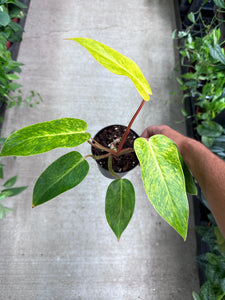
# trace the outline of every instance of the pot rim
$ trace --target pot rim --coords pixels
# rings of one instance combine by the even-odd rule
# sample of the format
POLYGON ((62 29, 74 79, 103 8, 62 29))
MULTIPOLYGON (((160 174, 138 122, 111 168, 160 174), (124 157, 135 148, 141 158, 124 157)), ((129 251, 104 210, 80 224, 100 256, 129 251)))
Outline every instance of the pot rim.
MULTIPOLYGON (((108 169, 100 164, 98 160, 96 160, 97 165, 102 174, 107 177, 113 179, 117 178, 116 177, 112 175, 108 169)), ((104 130, 114 126, 121 126, 125 128, 127 128, 127 126, 119 124, 113 124, 111 125, 105 126, 105 127, 101 129, 95 134, 94 138, 104 130)), ((137 163, 130 169, 125 172, 115 172, 118 176, 122 177, 126 175, 129 171, 133 170, 139 163, 137 163)), ((138 138, 140 136, 132 129, 129 130, 138 138)), ((91 149, 92 155, 93 153, 93 149, 94 147, 92 145, 91 149)))

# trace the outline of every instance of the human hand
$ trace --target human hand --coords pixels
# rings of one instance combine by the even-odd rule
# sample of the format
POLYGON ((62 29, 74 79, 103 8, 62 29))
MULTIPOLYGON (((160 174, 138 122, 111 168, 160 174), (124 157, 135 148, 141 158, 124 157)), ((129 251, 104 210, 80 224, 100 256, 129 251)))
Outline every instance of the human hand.
POLYGON ((185 139, 187 139, 186 137, 166 125, 156 125, 154 126, 150 126, 145 129, 141 135, 141 137, 148 139, 152 136, 158 134, 164 135, 166 136, 175 142, 180 152, 181 152, 182 144, 185 139))

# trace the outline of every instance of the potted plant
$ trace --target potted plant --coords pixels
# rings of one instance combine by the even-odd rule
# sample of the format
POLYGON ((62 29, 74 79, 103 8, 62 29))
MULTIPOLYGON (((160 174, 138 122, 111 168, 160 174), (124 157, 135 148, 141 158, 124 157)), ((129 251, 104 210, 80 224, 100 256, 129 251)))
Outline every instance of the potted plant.
POLYGON ((132 125, 143 106, 150 98, 151 88, 141 71, 135 62, 109 47, 97 41, 87 38, 71 38, 89 51, 95 59, 112 73, 129 77, 132 81, 143 99, 127 127, 117 124, 110 129, 110 133, 107 128, 93 139, 86 131, 87 125, 85 121, 74 118, 64 118, 31 125, 17 131, 10 135, 4 144, 0 156, 28 156, 43 153, 59 147, 75 147, 87 141, 91 144, 92 153, 83 157, 78 151, 72 151, 62 156, 50 165, 39 177, 34 187, 33 194, 33 208, 48 201, 60 194, 78 185, 87 175, 89 168, 87 160, 90 156, 97 161, 106 160, 105 168, 113 179, 107 190, 105 201, 105 212, 108 223, 118 239, 128 224, 133 214, 135 203, 135 192, 132 183, 127 179, 122 178, 124 172, 140 164, 143 183, 147 196, 156 210, 185 240, 187 235, 189 209, 186 192, 196 194, 196 188, 191 174, 187 168, 174 142, 163 135, 156 135, 147 140, 136 136, 131 130, 132 125), (117 168, 115 163, 126 161, 125 167, 117 168), (112 140, 105 141, 111 134, 112 140))

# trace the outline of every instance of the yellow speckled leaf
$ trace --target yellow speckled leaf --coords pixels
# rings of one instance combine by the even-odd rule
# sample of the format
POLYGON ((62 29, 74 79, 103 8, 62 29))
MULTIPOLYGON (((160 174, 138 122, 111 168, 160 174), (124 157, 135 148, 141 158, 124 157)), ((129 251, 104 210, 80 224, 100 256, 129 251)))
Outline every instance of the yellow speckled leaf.
POLYGON ((64 118, 56 120, 43 122, 44 123, 39 123, 25 127, 17 131, 10 135, 4 144, 0 156, 26 156, 38 154, 46 152, 56 148, 63 147, 75 147, 85 142, 90 138, 90 134, 86 132, 87 124, 83 120, 71 118, 64 118))
POLYGON ((188 200, 187 199, 184 176, 177 148, 173 141, 162 135, 155 135, 148 140, 141 138, 135 139, 134 148, 137 156, 140 162, 143 183, 147 195, 150 201, 156 210, 185 240, 187 235, 188 220, 189 212, 188 200))

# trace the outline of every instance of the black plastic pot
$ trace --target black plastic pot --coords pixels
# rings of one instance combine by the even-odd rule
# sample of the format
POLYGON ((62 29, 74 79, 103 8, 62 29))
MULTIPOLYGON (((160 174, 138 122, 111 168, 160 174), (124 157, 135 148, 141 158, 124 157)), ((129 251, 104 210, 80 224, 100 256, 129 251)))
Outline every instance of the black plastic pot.
MULTIPOLYGON (((107 133, 109 131, 111 136, 113 131, 115 134, 114 136, 116 140, 119 137, 121 138, 122 136, 117 136, 117 130, 122 129, 124 133, 127 127, 123 125, 112 125, 105 127, 102 129, 95 135, 94 140, 98 140, 102 135, 107 133)), ((128 172, 135 168, 139 163, 137 158, 135 152, 132 152, 132 157, 133 155, 134 159, 131 164, 132 166, 128 168, 125 170, 114 170, 118 168, 117 167, 114 162, 112 166, 113 170, 117 175, 121 177, 125 176, 128 172)), ((109 159, 107 158, 103 160, 96 160, 97 165, 101 173, 106 177, 111 179, 115 179, 116 177, 111 174, 108 169, 106 162, 109 159)), ((136 132, 131 129, 128 136, 128 139, 134 140, 140 136, 136 133, 136 132)), ((93 155, 103 155, 108 153, 100 149, 101 153, 96 154, 96 148, 92 146, 91 149, 93 155)), ((128 147, 134 148, 133 147, 133 142, 132 145, 128 147)), ((126 155, 120 156, 123 157, 129 154, 124 154, 126 155)), ((106 137, 110 139, 109 135, 106 137)), ((110 140, 111 143, 114 140, 110 140)), ((108 145, 102 145, 108 147, 108 145)), ((107 143, 109 142, 108 140, 107 143)), ((122 147, 125 148, 127 147, 122 147)))

